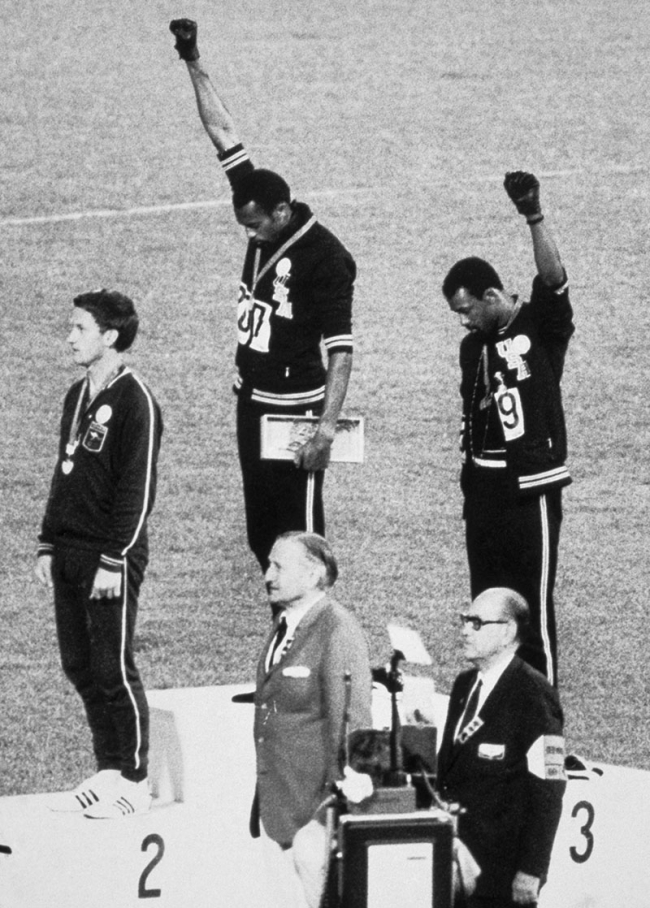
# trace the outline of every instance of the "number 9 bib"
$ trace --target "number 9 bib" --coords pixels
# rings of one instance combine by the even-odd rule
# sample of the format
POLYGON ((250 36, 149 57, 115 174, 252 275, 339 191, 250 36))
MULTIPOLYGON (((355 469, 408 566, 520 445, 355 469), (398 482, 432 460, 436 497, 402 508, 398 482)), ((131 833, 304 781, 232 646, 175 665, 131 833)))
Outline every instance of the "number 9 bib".
POLYGON ((524 435, 525 431, 523 410, 519 390, 515 388, 509 389, 502 383, 494 395, 494 398, 502 426, 506 442, 512 441, 524 435))

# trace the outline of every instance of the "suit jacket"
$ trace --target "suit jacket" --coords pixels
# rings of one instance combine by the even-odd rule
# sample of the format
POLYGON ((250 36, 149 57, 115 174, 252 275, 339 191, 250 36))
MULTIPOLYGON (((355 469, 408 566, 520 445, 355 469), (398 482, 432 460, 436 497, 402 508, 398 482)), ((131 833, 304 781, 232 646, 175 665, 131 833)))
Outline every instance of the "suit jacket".
POLYGON ((275 632, 274 626, 262 652, 257 671, 254 732, 257 758, 257 797, 260 815, 266 832, 272 839, 283 844, 291 843, 296 832, 312 818, 323 799, 330 793, 332 783, 341 776, 346 690, 344 674, 351 672, 350 729, 371 726, 371 672, 365 635, 353 614, 327 596, 313 605, 299 623, 291 646, 279 662, 267 672, 264 664, 267 651, 275 632))
POLYGON ((477 729, 462 743, 454 742, 454 733, 477 673, 474 669, 461 674, 454 683, 438 763, 438 787, 444 799, 458 802, 467 810, 459 819, 459 834, 481 867, 476 896, 510 896, 513 877, 519 870, 545 880, 554 839, 560 817, 565 786, 562 711, 557 693, 544 676, 516 657, 508 666, 478 713, 477 729))

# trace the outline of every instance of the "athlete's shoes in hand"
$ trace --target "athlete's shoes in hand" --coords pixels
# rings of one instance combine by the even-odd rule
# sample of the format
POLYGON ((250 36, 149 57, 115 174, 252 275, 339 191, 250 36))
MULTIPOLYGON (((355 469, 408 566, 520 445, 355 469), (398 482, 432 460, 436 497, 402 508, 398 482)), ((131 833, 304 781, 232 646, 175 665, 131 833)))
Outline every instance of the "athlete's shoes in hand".
POLYGON ((95 775, 84 781, 72 791, 54 794, 48 801, 48 808, 55 812, 61 812, 80 813, 98 804, 102 798, 112 799, 112 794, 121 778, 120 770, 115 769, 99 770, 95 775))
POLYGON ((95 819, 117 819, 148 812, 151 804, 151 796, 147 778, 139 782, 134 782, 121 777, 109 797, 103 798, 83 812, 85 817, 95 819))

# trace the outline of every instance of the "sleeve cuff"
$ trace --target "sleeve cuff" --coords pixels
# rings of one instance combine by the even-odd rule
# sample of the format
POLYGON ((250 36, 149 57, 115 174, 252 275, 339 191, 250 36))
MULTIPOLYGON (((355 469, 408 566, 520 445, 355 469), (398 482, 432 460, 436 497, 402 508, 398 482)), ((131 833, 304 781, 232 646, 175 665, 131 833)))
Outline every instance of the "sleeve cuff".
POLYGON ((242 143, 240 143, 218 154, 221 165, 231 185, 241 176, 254 170, 254 166, 247 152, 242 143))
POLYGON ((124 563, 124 559, 104 554, 101 554, 99 562, 99 567, 104 570, 116 573, 121 571, 124 563))
POLYGON ((563 279, 558 285, 550 287, 551 291, 556 295, 560 295, 564 293, 568 290, 569 284, 568 278, 565 269, 563 279))
POLYGON ((328 355, 337 352, 353 352, 353 338, 351 334, 343 334, 324 338, 324 344, 328 355))

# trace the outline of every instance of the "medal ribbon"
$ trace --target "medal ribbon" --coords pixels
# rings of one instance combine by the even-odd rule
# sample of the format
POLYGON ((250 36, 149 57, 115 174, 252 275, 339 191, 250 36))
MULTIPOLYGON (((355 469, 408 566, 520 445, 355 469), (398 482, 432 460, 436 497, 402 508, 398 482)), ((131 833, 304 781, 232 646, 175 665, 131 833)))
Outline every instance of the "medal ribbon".
POLYGON ((66 446, 66 454, 69 461, 75 451, 79 441, 79 430, 82 418, 84 413, 96 398, 114 379, 121 371, 124 365, 120 363, 107 377, 91 398, 90 392, 90 377, 87 375, 81 387, 79 396, 76 405, 70 429, 68 442, 66 446), (88 401, 85 407, 83 405, 84 398, 88 390, 88 401))
POLYGON ((89 391, 89 379, 87 376, 82 384, 76 405, 70 429, 68 442, 66 446, 66 454, 69 459, 77 448, 79 429, 82 417, 82 406, 87 390, 89 391))
POLYGON ((257 284, 290 247, 306 234, 316 222, 315 216, 312 216, 304 225, 277 250, 265 264, 260 271, 259 265, 261 254, 261 247, 257 246, 255 254, 252 285, 251 290, 251 296, 254 297, 257 284))

